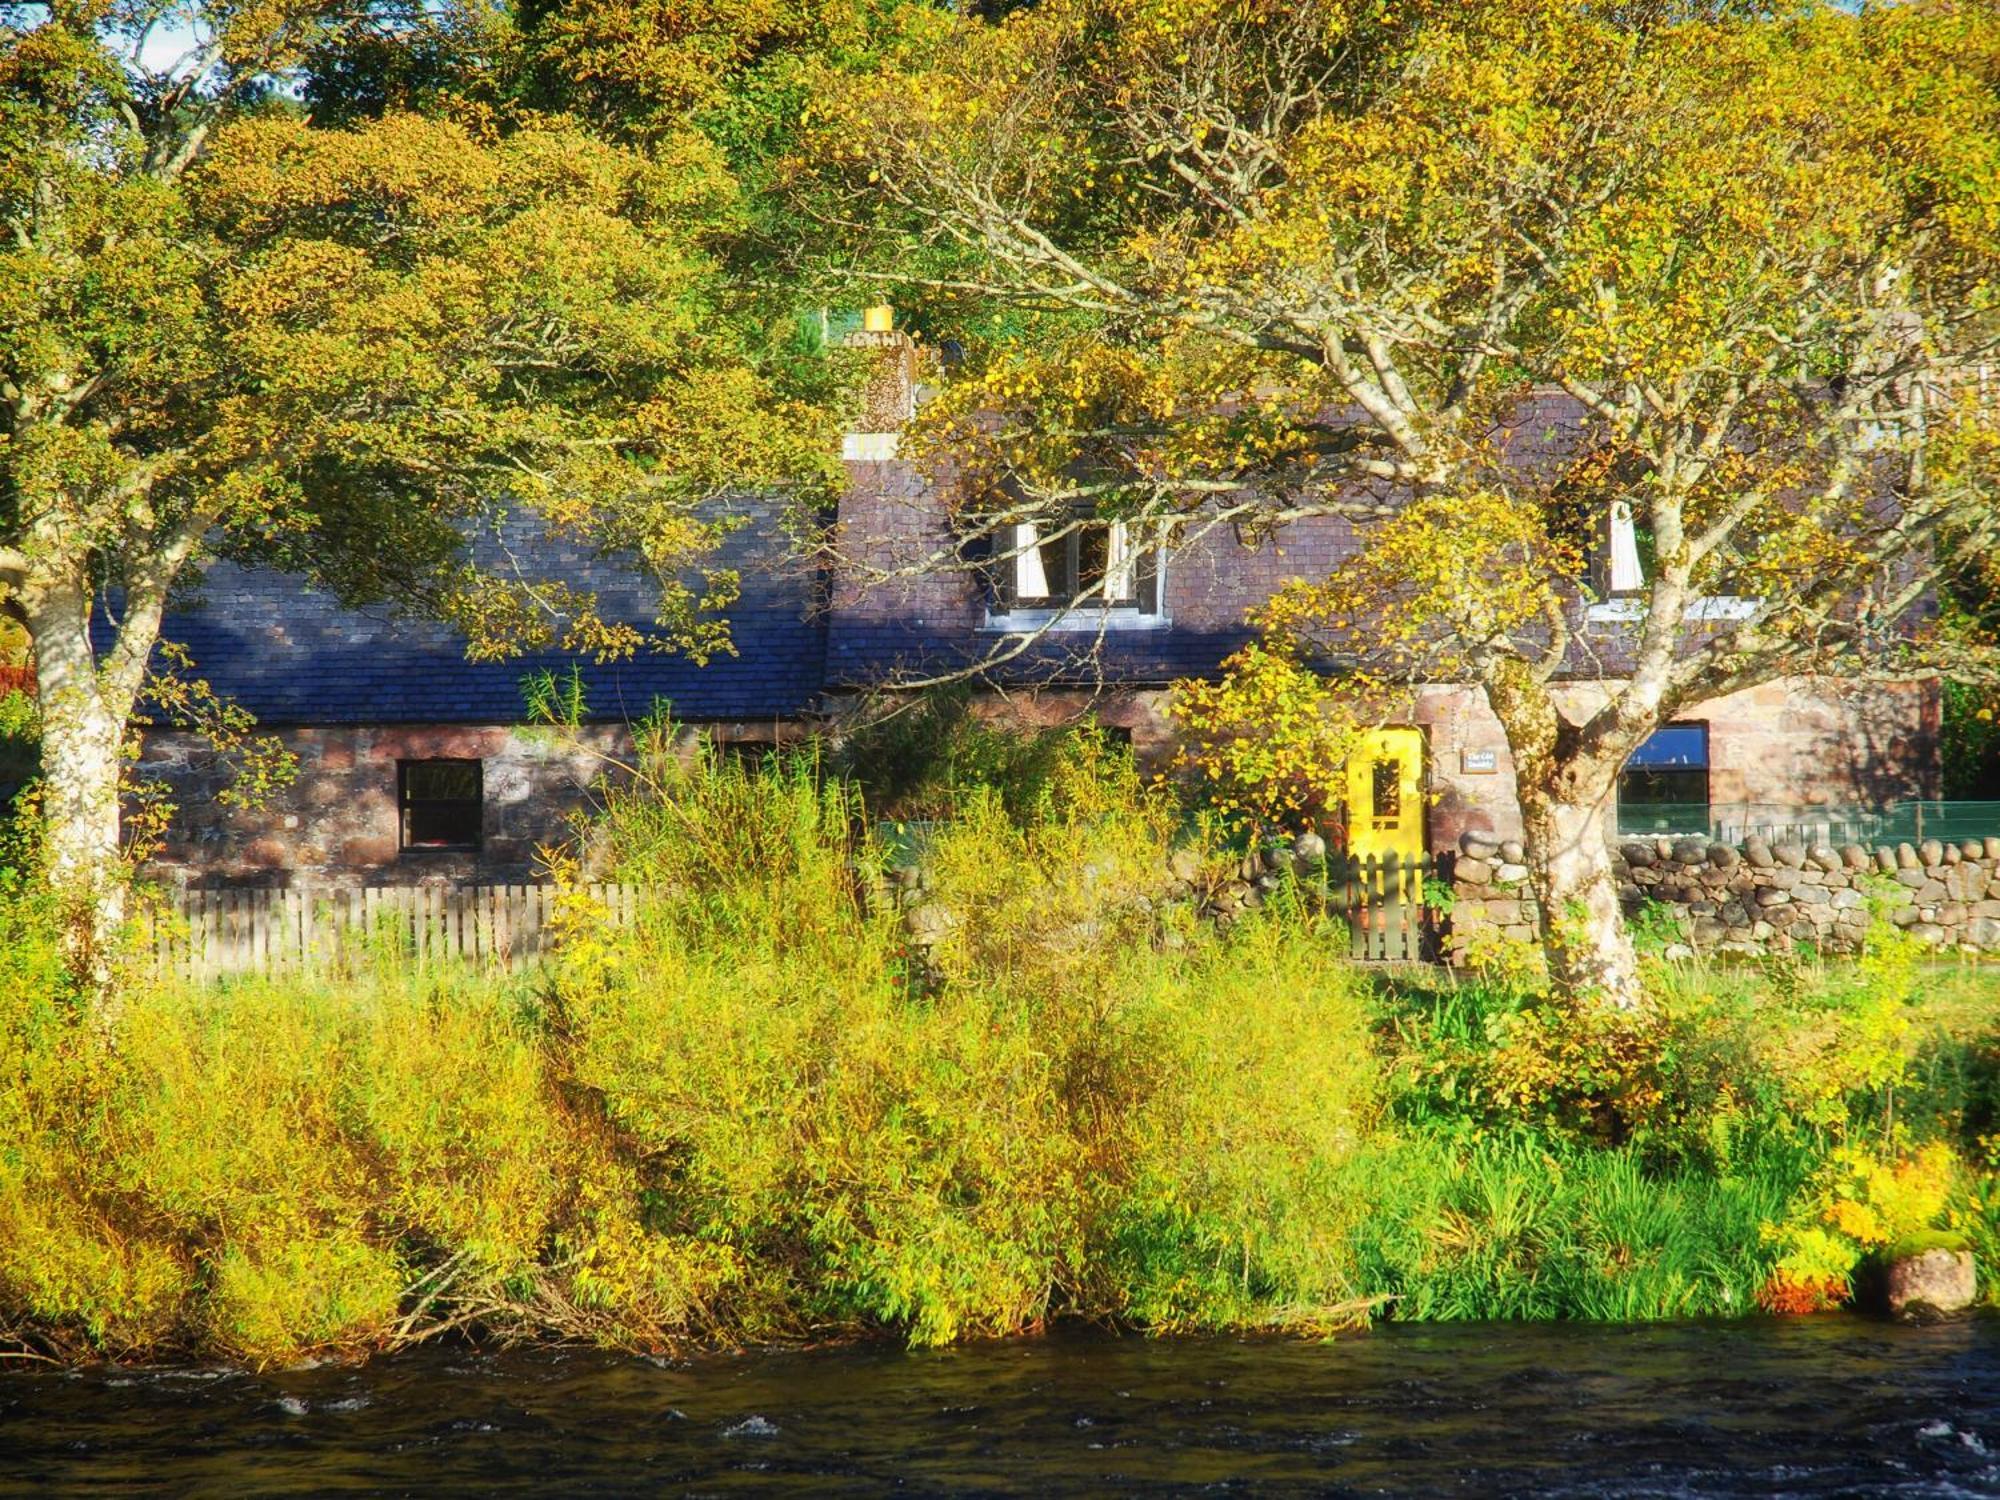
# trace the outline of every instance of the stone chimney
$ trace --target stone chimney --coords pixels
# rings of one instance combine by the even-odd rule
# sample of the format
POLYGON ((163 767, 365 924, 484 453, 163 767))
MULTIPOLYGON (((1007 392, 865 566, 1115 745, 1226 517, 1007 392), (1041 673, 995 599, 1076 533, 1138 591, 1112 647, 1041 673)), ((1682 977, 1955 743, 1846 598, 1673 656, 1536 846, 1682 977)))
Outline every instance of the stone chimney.
POLYGON ((861 406, 854 429, 844 436, 842 457, 849 460, 883 460, 896 458, 899 432, 914 414, 917 365, 916 346, 909 336, 894 327, 894 309, 883 304, 865 309, 862 329, 843 338, 843 347, 863 351, 868 367, 862 390, 861 406))

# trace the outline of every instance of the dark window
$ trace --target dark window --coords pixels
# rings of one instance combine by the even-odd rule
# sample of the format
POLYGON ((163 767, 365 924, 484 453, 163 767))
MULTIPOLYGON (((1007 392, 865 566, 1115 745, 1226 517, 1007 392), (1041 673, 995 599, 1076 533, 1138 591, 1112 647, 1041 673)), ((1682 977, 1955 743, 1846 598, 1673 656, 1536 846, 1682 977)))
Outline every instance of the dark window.
POLYGON ((480 846, 482 829, 482 763, 477 760, 436 760, 399 761, 399 798, 403 849, 476 849, 480 846))
POLYGON ((721 756, 738 763, 746 770, 755 771, 778 752, 778 746, 773 740, 725 740, 718 742, 717 749, 721 756))
POLYGON ((1697 723, 1664 725, 1634 752, 1620 775, 1618 791, 1618 822, 1622 832, 1708 832, 1710 821, 1708 726, 1697 723))

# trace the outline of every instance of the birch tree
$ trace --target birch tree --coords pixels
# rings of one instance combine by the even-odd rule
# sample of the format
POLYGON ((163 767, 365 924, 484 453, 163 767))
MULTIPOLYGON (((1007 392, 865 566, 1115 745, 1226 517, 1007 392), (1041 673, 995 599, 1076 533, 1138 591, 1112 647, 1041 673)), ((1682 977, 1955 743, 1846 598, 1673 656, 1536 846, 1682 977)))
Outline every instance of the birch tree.
POLYGON ((830 437, 732 309, 713 252, 742 211, 732 178, 714 144, 690 129, 659 131, 640 148, 608 144, 557 117, 444 98, 429 116, 386 111, 339 129, 317 129, 294 97, 302 58, 375 27, 389 45, 438 15, 288 1, 252 7, 54 2, 0 5, 0 606, 29 633, 39 688, 47 865, 73 910, 72 957, 80 973, 101 978, 103 943, 120 919, 120 757, 175 584, 205 552, 286 566, 350 599, 398 598, 453 615, 484 651, 551 642, 604 655, 658 646, 716 650, 729 579, 698 572, 714 528, 704 504, 731 484, 821 479, 830 437), (469 533, 523 506, 575 537, 638 551, 662 580, 656 628, 604 622, 590 598, 544 580, 472 575, 461 557, 469 533))
MULTIPOLYGON (((1343 684, 1459 680, 1482 688, 1512 748, 1545 947, 1559 987, 1628 1005, 1640 994, 1601 830, 1621 765, 1645 738, 1686 706, 1781 676, 1985 670, 1917 627, 1928 588, 1993 542, 1995 266, 2000 263, 2000 21, 1988 0, 1922 6, 1446 0, 1389 6, 1324 0, 1056 0, 993 25, 945 21, 883 74, 841 92, 823 142, 899 262, 855 254, 860 278, 889 285, 968 344, 967 374, 926 414, 926 437, 968 477, 956 544, 909 566, 977 569, 1027 520, 1040 532, 1112 518, 1172 541, 1216 524, 1263 536, 1311 515, 1349 518, 1358 551, 1332 578, 1302 579, 1262 614, 1270 652, 1324 675, 1337 710, 1343 684), (1599 701, 1566 710, 1556 683, 1593 667, 1582 611, 1606 592, 1601 542, 1628 518, 1645 555, 1599 701)), ((1269 660, 1243 678, 1269 693, 1269 660)))

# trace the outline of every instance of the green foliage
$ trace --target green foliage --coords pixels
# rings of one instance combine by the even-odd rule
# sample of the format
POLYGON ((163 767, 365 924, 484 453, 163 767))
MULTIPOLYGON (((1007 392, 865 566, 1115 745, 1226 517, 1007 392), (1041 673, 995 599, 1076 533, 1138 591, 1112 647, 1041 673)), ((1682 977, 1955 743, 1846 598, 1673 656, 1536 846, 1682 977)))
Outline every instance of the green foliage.
POLYGON ((1105 1266, 1129 1255, 1134 1214, 1185 1215, 1182 1238, 1224 1232, 1231 1254, 1302 1302, 1338 1302, 1340 1278, 1298 1245, 1312 1234, 1288 1205, 1361 1137, 1369 1106, 1364 1015, 1324 933, 1305 926, 1248 924, 1226 939, 1165 925, 1143 898, 1165 865, 1172 819, 1123 759, 1085 735, 1048 759, 1033 802, 1011 813, 1003 788, 967 786, 957 765, 959 814, 927 846, 925 902, 948 914, 921 997, 905 985, 905 934, 883 886, 857 904, 854 868, 879 869, 881 853, 851 842, 853 795, 802 755, 747 767, 704 751, 655 771, 661 795, 612 805, 608 826, 619 873, 667 886, 632 938, 575 948, 558 997, 577 1075, 656 1169, 644 1186, 659 1232, 716 1247, 749 1333, 794 1332, 805 1313, 821 1326, 897 1325, 918 1343, 1013 1331, 1063 1310, 1171 1323, 1224 1322, 1236 1301, 1129 1288, 1105 1266), (1348 1044, 1323 1054, 1304 1039, 1344 1033, 1348 1044), (751 841, 708 842, 726 829, 756 830, 751 841))
POLYGON ((1 888, 0 1325, 58 1355, 215 1353, 255 1363, 388 1347, 458 1328, 650 1348, 889 1331, 920 1345, 1019 1332, 1068 1316, 1169 1330, 1262 1327, 1328 1331, 1375 1316, 1649 1318, 1816 1306, 1842 1296, 1859 1260, 1912 1233, 1961 1235, 1983 1258, 2000 1249, 1994 1110, 2000 1079, 1988 982, 1966 975, 1947 993, 1886 931, 1857 964, 1714 972, 1658 967, 1638 1015, 1566 1007, 1531 982, 1371 980, 1289 887, 1225 930, 1161 897, 1177 811, 1093 734, 1052 752, 1022 809, 959 765, 950 818, 931 828, 918 869, 891 869, 868 802, 810 746, 747 764, 659 718, 643 727, 635 766, 561 870, 648 886, 635 923, 619 925, 575 882, 561 900, 562 954, 536 975, 498 979, 383 953, 349 980, 278 978, 198 989, 134 985, 114 1022, 87 1022, 62 1004, 54 918, 32 881, 1 888))
POLYGON ((213 1345, 226 1354, 258 1363, 304 1349, 347 1347, 386 1328, 397 1314, 406 1276, 395 1255, 350 1233, 311 1238, 284 1231, 265 1240, 226 1243, 212 1263, 212 1284, 205 1302, 213 1345))
POLYGON ((858 826, 856 794, 803 751, 748 766, 661 725, 643 747, 639 789, 612 797, 596 830, 612 873, 655 891, 633 930, 617 931, 579 889, 565 901, 565 957, 531 989, 393 961, 335 987, 286 978, 200 990, 135 988, 110 1036, 41 1003, 28 970, 5 992, 18 1070, 0 1092, 0 1314, 62 1351, 204 1349, 254 1361, 385 1345, 461 1324, 647 1346, 893 1328, 919 1344, 1016 1331, 1065 1312, 1178 1326, 1235 1322, 1248 1284, 1321 1324, 1352 1317, 1330 1175, 1367 1134, 1375 1113, 1365 1007, 1329 936, 1295 913, 1215 934, 1147 909, 1141 873, 1164 869, 1171 819, 1123 758, 1085 737, 1052 770, 1034 822, 1017 825, 997 792, 976 790, 935 844, 934 902, 956 904, 973 936, 947 940, 921 993, 907 985, 907 939, 858 826), (1133 1222, 1148 1213, 1171 1221, 1173 1258, 1228 1250, 1228 1284, 1163 1286, 1158 1254, 1129 1286, 1133 1222))
POLYGON ((11 689, 0 696, 0 740, 31 741, 39 736, 39 714, 32 696, 18 689, 11 689))
MULTIPOLYGON (((865 230, 860 261, 969 346, 905 443, 960 481, 953 519, 965 548, 1078 525, 1078 506, 1170 549, 1223 527, 1279 558, 1308 517, 1343 538, 1330 572, 1307 565, 1251 615, 1262 640, 1225 662, 1219 680, 1176 683, 1187 770, 1223 815, 1253 827, 1296 827, 1316 814, 1355 730, 1383 716, 1413 681, 1473 683, 1497 716, 1527 803, 1594 805, 1629 754, 1673 713, 1758 679, 1936 670, 1992 679, 1993 640, 1911 630, 1908 608, 1931 580, 1993 556, 1996 407, 1982 394, 2000 303, 1991 272, 2000 244, 1990 187, 2000 147, 1992 5, 1623 6, 1540 0, 1265 6, 1181 0, 1042 0, 992 25, 964 8, 856 76, 825 68, 798 174, 846 187, 865 230), (1549 692, 1588 656, 1566 622, 1605 586, 1590 561, 1614 515, 1648 542, 1629 635, 1674 668, 1643 692, 1611 679, 1586 714, 1549 692), (1726 593, 1757 603, 1716 650, 1685 611, 1687 598, 1726 593), (1894 382, 1935 391, 1915 421, 1894 382), (1877 524, 1886 484, 1910 526, 1877 524)), ((1609 891, 1598 881, 1591 922, 1544 924, 1552 983, 1629 1007, 1642 998, 1609 891)), ((1551 918, 1577 893, 1537 891, 1551 918)), ((1529 839, 1557 837, 1531 809, 1529 839)))
POLYGON ((1025 732, 989 723, 977 714, 972 693, 965 689, 939 689, 914 699, 898 699, 842 737, 831 759, 832 768, 855 783, 876 818, 923 821, 954 816, 967 792, 977 789, 993 792, 1014 822, 1027 824, 1043 814, 1058 764, 1077 751, 1079 730, 1072 726, 1025 732))
POLYGON ((1948 681, 1942 684, 1942 718, 1939 744, 1942 767, 1942 794, 1948 799, 1990 799, 2000 795, 2000 719, 1996 719, 1993 688, 1948 681))
POLYGON ((1476 1133, 1524 1127, 1567 1141, 1632 1147, 1663 1166, 1703 1165, 1724 1172, 1755 1159, 1785 1158, 1839 1141, 1853 1128, 1878 1123, 1915 1055, 1913 971, 1897 933, 1857 964, 1837 967, 1782 964, 1776 977, 1656 968, 1648 1006, 1626 1013, 1509 984, 1480 983, 1392 992, 1388 1011, 1403 1044, 1404 1091, 1397 1098, 1401 1115, 1430 1128, 1476 1133))
POLYGON ((1219 955, 1181 967, 1150 996, 1142 1031, 1147 1053, 1171 1084, 1155 1092, 1136 1125, 1132 1185, 1117 1210, 1106 1270, 1118 1289, 1111 1305, 1124 1316, 1159 1330, 1245 1326, 1333 1327, 1354 1321, 1364 1301, 1349 1239, 1362 1209, 1347 1168, 1379 1129, 1380 1067, 1364 1039, 1371 1018, 1356 975, 1341 959, 1336 930, 1281 913, 1242 925, 1219 955))
POLYGON ((1661 956, 1669 946, 1686 941, 1685 921, 1682 912, 1670 903, 1647 899, 1626 921, 1635 950, 1644 956, 1661 956))
POLYGON ((38 709, 32 697, 18 690, 0 692, 0 818, 9 817, 14 796, 38 774, 40 760, 40 722, 38 709))
POLYGON ((1219 681, 1189 680, 1178 685, 1170 707, 1182 737, 1174 762, 1192 800, 1254 837, 1321 824, 1336 813, 1347 764, 1367 715, 1336 713, 1326 676, 1290 652, 1253 644, 1227 658, 1219 681))
MULTIPOLYGON (((722 653, 739 580, 710 557, 745 489, 798 496, 807 515, 837 486, 842 363, 805 353, 751 293, 742 189, 720 144, 682 117, 757 53, 821 34, 810 16, 787 22, 747 7, 680 29, 692 17, 653 17, 680 45, 636 47, 622 7, 541 11, 542 55, 572 86, 566 98, 537 97, 512 12, 444 8, 406 16, 309 0, 246 7, 195 0, 168 18, 189 48, 163 72, 141 57, 163 23, 160 7, 6 7, 0 30, 0 390, 29 393, 0 405, 0 606, 23 625, 48 680, 42 750, 67 793, 44 804, 79 911, 111 912, 119 742, 143 703, 162 612, 179 577, 213 554, 301 573, 349 602, 388 600, 448 617, 486 658, 542 647, 610 659, 645 649, 722 653), (650 622, 607 618, 589 589, 471 562, 471 537, 527 527, 638 558, 657 586, 650 622), (658 128, 615 130, 561 112, 611 82, 627 100, 660 102, 658 128), (123 595, 107 640, 90 628, 110 590, 123 595)), ((161 717, 233 735, 247 795, 283 779, 283 759, 183 672, 156 674, 150 695, 161 717)))

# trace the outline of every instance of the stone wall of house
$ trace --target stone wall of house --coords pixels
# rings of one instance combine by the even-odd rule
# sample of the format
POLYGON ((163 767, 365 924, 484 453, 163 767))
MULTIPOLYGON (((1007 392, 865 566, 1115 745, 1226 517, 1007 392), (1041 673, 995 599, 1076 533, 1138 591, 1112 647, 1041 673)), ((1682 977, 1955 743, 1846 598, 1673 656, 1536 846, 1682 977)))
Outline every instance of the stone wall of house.
MULTIPOLYGON (((1752 955, 1794 951, 1799 944, 1827 953, 1856 951, 1871 919, 1871 894, 1888 903, 1888 919, 1931 947, 1952 951, 2000 952, 2000 838, 1947 843, 1934 840, 1891 847, 1771 845, 1755 838, 1739 846, 1693 838, 1626 841, 1614 850, 1614 867, 1628 916, 1640 916, 1651 903, 1674 922, 1677 934, 1668 952, 1752 955)), ((1538 918, 1520 843, 1463 835, 1450 874, 1455 899, 1449 916, 1448 951, 1460 958, 1487 936, 1532 939, 1538 918)))
MULTIPOLYGON (((1709 725, 1711 803, 1755 803, 1799 810, 1800 821, 1809 821, 1812 809, 1879 805, 1892 799, 1937 796, 1938 689, 1931 683, 1863 684, 1794 679, 1767 684, 1690 709, 1682 718, 1709 725)), ((1504 733, 1479 689, 1464 684, 1420 686, 1381 710, 1389 721, 1421 726, 1428 740, 1428 848, 1447 851, 1467 832, 1495 842, 1520 838, 1521 820, 1504 733)), ((1177 731, 1169 711, 1172 692, 1162 688, 1089 689, 1044 687, 977 699, 977 711, 997 721, 1036 728, 1073 722, 1085 714, 1127 735, 1143 769, 1161 771, 1172 761, 1177 731)), ((1558 688, 1559 701, 1573 714, 1585 714, 1606 690, 1602 683, 1571 683, 1558 688)))
MULTIPOLYGON (((138 776, 162 786, 177 811, 147 872, 155 879, 190 886, 332 886, 513 883, 538 877, 537 847, 571 838, 574 815, 591 805, 593 787, 629 760, 632 739, 624 725, 595 725, 559 738, 507 725, 359 725, 282 728, 271 731, 297 760, 294 781, 258 805, 236 809, 218 798, 234 779, 230 765, 203 740, 188 734, 161 730, 145 735, 138 776), (476 759, 482 763, 483 824, 478 851, 405 850, 400 847, 397 762, 435 758, 476 759)), ((766 742, 783 727, 767 723, 701 726, 724 740, 766 742)))
MULTIPOLYGON (((1689 707, 1679 719, 1708 725, 1711 805, 1762 804, 1799 810, 1803 822, 1812 809, 1875 806, 1894 800, 1938 796, 1940 699, 1935 683, 1857 683, 1792 677, 1689 707)), ((1430 742, 1430 848, 1450 850, 1467 831, 1496 841, 1518 839, 1522 831, 1511 760, 1500 724, 1477 687, 1437 684, 1416 690, 1405 721, 1424 727, 1430 742)), ((1580 722, 1603 700, 1608 684, 1574 681, 1557 686, 1558 705, 1580 722)))

